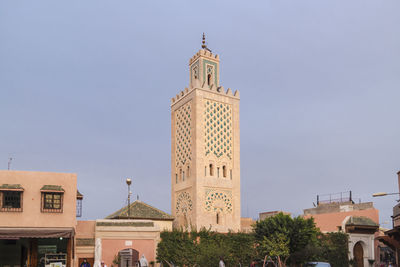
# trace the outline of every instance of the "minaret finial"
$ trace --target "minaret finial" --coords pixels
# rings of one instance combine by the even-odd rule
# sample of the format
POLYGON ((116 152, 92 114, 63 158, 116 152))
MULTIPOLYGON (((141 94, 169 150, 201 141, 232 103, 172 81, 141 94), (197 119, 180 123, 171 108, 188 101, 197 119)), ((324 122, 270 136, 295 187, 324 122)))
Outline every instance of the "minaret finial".
POLYGON ((202 47, 203 49, 207 49, 206 43, 205 40, 205 34, 203 31, 202 43, 202 47))

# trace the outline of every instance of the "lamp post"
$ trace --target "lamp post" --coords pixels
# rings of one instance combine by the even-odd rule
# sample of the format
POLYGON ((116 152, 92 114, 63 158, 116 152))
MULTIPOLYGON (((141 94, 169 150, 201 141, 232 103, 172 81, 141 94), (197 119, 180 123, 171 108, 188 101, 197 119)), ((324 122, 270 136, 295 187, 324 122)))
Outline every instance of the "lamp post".
POLYGON ((399 195, 400 193, 398 192, 394 193, 380 192, 375 192, 377 193, 373 193, 372 196, 375 197, 380 197, 390 195, 399 195))
POLYGON ((129 178, 126 179, 126 183, 128 186, 128 219, 130 216, 130 198, 131 194, 132 194, 130 190, 130 186, 132 182, 133 181, 129 178))

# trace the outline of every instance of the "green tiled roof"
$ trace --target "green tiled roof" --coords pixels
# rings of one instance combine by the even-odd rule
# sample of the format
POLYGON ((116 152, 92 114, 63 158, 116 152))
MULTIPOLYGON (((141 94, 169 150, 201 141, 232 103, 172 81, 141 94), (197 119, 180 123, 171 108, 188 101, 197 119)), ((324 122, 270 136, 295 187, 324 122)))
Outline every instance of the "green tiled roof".
POLYGON ((0 189, 23 189, 21 185, 19 184, 2 184, 0 187, 0 189))
POLYGON ((64 188, 63 190, 62 186, 58 185, 44 185, 40 190, 58 191, 64 192, 64 188))
POLYGON ((107 219, 142 219, 165 220, 173 220, 173 216, 169 215, 169 214, 164 212, 149 205, 138 200, 130 204, 129 208, 130 214, 128 218, 128 205, 110 215, 105 218, 107 219))
POLYGON ((367 217, 361 216, 351 216, 349 220, 347 221, 346 225, 350 225, 367 226, 380 226, 376 223, 371 219, 367 217))

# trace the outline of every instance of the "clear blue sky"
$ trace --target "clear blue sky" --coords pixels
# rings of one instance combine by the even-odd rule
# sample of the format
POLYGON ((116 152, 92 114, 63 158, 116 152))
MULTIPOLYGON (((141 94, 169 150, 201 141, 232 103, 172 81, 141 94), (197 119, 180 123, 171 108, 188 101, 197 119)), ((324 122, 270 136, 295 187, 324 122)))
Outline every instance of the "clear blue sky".
POLYGON ((389 221, 396 196, 372 200, 371 193, 378 191, 398 192, 396 173, 400 168, 400 3, 396 0, 274 1, 107 1, 101 0, 71 1, 25 1, 5 0, 0 3, 0 168, 6 169, 8 156, 14 157, 12 169, 78 173, 78 188, 84 195, 84 219, 102 218, 126 204, 126 177, 133 178, 133 191, 144 201, 170 213, 170 99, 188 85, 188 60, 201 47, 201 33, 206 32, 209 47, 221 57, 221 85, 240 90, 241 95, 242 215, 254 217, 261 211, 284 210, 298 215, 316 201, 316 194, 353 190, 355 198, 374 202, 381 212, 381 222, 389 221))

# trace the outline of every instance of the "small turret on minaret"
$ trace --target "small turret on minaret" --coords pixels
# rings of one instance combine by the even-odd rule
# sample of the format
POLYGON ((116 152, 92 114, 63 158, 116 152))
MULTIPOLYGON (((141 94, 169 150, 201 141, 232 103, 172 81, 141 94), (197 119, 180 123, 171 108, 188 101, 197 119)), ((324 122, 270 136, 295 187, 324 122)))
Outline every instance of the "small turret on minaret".
POLYGON ((202 43, 201 48, 189 61, 190 73, 190 87, 204 87, 204 86, 217 88, 219 85, 219 56, 212 53, 212 52, 207 46, 205 38, 205 34, 203 33, 202 43))

